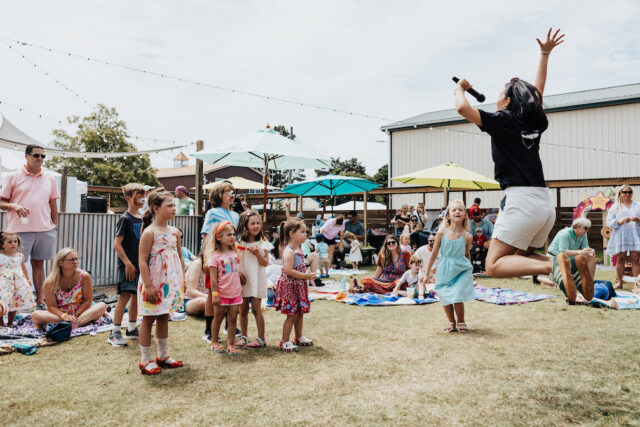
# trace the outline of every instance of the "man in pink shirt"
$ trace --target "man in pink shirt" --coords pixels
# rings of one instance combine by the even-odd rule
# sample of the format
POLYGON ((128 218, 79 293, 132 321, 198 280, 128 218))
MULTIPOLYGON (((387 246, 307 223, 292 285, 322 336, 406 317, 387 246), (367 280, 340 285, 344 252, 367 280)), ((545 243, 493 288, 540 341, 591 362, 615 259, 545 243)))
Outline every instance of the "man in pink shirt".
POLYGON ((0 209, 7 210, 7 223, 5 230, 18 233, 22 241, 22 252, 26 260, 31 260, 33 281, 37 296, 38 308, 45 309, 42 287, 44 280, 44 261, 53 258, 55 250, 55 243, 57 231, 58 213, 56 202, 60 197, 54 177, 42 171, 42 167, 45 157, 44 148, 37 145, 28 145, 25 151, 26 165, 6 177, 0 192, 0 209))

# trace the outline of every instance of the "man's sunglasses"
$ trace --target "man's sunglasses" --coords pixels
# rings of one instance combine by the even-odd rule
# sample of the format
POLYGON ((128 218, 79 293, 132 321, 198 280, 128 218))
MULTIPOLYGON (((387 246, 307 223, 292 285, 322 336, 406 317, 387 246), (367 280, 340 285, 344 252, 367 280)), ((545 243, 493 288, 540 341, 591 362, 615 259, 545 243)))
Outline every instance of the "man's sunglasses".
POLYGON ((44 154, 34 153, 36 154, 27 154, 37 159, 40 158, 45 159, 46 157, 46 155, 44 154))
POLYGON ((429 242, 428 240, 428 244, 430 245, 435 244, 435 241, 430 240, 429 242))

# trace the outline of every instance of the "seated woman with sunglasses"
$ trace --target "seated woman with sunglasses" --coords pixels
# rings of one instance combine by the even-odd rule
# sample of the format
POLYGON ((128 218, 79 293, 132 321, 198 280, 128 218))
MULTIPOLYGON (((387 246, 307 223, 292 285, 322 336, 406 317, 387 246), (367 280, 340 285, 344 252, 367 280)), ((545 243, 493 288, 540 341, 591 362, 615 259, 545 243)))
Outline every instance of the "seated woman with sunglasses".
POLYGON ((640 222, 640 204, 632 199, 633 195, 632 187, 624 186, 617 193, 616 201, 608 211, 607 224, 612 230, 609 242, 607 246, 607 254, 611 256, 616 255, 616 269, 617 281, 615 288, 622 288, 622 280, 627 259, 627 253, 629 251, 633 277, 637 277, 640 273, 640 229, 638 225, 640 222))
POLYGON ((364 278, 359 282, 353 278, 349 292, 356 293, 371 292, 381 294, 389 293, 393 291, 397 282, 409 268, 409 262, 411 254, 400 249, 398 238, 393 235, 388 235, 378 255, 377 268, 373 278, 364 278))
POLYGON ((57 254, 53 263, 54 267, 44 282, 44 291, 47 310, 35 310, 30 317, 37 327, 42 328, 47 324, 56 323, 62 321, 70 321, 73 328, 84 326, 99 319, 105 312, 107 307, 105 303, 101 302, 93 304, 93 289, 91 276, 85 271, 78 268, 79 259, 74 249, 70 248, 63 248, 57 254))

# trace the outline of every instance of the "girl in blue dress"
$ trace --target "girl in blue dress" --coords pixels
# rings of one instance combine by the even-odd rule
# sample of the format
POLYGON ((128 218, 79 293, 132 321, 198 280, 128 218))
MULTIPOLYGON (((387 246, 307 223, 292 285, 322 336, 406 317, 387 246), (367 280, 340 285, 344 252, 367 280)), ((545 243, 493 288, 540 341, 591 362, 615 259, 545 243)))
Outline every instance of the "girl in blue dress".
POLYGON ((439 254, 439 262, 436 274, 436 283, 435 290, 443 306, 449 322, 445 332, 459 332, 464 333, 468 332, 464 317, 464 302, 474 299, 473 277, 472 272, 473 268, 470 259, 470 250, 472 243, 472 237, 468 230, 468 218, 464 203, 460 200, 452 200, 446 209, 445 218, 436 234, 434 247, 426 269, 430 272, 434 262, 439 254))

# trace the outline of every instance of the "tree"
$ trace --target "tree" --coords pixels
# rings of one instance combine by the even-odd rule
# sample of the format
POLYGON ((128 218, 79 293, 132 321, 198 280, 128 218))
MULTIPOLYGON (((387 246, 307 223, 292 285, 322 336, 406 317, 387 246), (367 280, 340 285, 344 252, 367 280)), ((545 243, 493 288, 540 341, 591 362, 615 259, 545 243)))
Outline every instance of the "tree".
POLYGON ((386 165, 381 166, 376 173, 373 178, 374 182, 386 187, 388 183, 388 164, 384 164, 386 165))
MULTIPOLYGON (((120 119, 115 109, 99 104, 95 110, 87 116, 81 119, 77 116, 69 117, 68 122, 72 125, 78 125, 75 134, 70 134, 61 129, 55 129, 53 133, 55 137, 54 146, 68 151, 91 152, 133 152, 138 150, 135 145, 127 141, 128 136, 125 122, 120 119)), ((131 182, 152 185, 158 185, 154 170, 151 166, 149 156, 145 155, 103 159, 64 158, 59 156, 55 156, 47 162, 46 167, 60 172, 66 166, 68 175, 73 176, 91 185, 106 186, 122 186, 131 182)))
MULTIPOLYGON (((305 180, 306 176, 303 169, 285 170, 278 170, 270 169, 269 172, 270 185, 271 185, 280 189, 291 183, 305 180)), ((295 140, 296 135, 289 132, 286 127, 282 125, 278 125, 273 128, 273 130, 281 134, 282 136, 295 140)))
POLYGON ((323 176, 331 174, 336 175, 341 175, 363 177, 363 178, 370 179, 366 174, 365 167, 361 164, 357 158, 353 158, 342 161, 338 158, 331 157, 331 167, 329 171, 318 169, 314 170, 317 176, 323 176))

